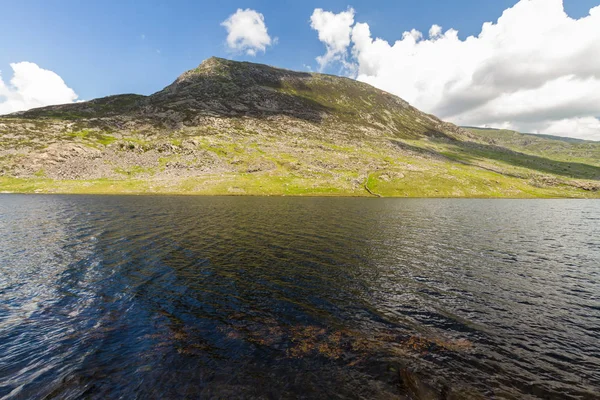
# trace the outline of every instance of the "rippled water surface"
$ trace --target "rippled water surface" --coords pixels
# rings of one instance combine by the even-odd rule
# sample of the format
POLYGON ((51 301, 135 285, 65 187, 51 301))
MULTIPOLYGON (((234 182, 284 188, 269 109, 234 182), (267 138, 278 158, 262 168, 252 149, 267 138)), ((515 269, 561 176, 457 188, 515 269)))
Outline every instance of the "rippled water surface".
POLYGON ((0 195, 0 398, 196 398, 200 397, 313 398, 541 398, 572 399, 600 398, 600 201, 551 200, 431 200, 292 198, 45 196, 0 195))

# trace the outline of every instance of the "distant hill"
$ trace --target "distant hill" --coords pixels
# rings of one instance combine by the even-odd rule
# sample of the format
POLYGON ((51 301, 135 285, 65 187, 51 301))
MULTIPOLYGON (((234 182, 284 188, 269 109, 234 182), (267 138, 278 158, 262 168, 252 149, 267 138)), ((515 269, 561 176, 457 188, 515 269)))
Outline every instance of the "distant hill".
POLYGON ((462 128, 467 129, 473 131, 488 131, 499 134, 506 133, 517 133, 521 135, 547 139, 552 140, 562 141, 570 143, 584 143, 586 142, 597 143, 597 141, 586 140, 582 139, 561 136, 542 134, 525 133, 516 131, 499 129, 495 128, 476 127, 468 126, 462 126, 462 128))
POLYGON ((600 142, 571 138, 548 135, 521 133, 515 131, 483 128, 464 128, 477 135, 480 140, 516 151, 542 156, 561 161, 575 161, 593 165, 600 165, 600 142))
POLYGON ((163 90, 149 96, 130 94, 112 96, 86 102, 40 108, 0 117, 0 191, 25 192, 98 193, 160 193, 282 195, 323 195, 441 197, 600 197, 600 157, 595 143, 541 137, 513 132, 458 127, 416 109, 400 98, 355 80, 329 75, 291 71, 258 64, 210 58, 196 68, 183 74, 163 90))

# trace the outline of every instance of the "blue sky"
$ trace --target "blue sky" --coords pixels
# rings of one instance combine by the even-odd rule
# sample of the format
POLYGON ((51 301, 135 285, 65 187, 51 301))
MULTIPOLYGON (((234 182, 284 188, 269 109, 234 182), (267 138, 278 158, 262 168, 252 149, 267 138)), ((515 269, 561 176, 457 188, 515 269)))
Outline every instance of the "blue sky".
MULTIPOLYGON (((0 26, 0 70, 5 83, 9 83, 12 73, 10 63, 27 61, 58 74, 82 100, 119 93, 151 94, 167 85, 183 72, 196 66, 203 60, 213 55, 240 60, 259 62, 297 70, 319 69, 315 58, 326 51, 310 24, 310 18, 317 7, 337 14, 353 7, 355 21, 368 24, 372 37, 382 38, 391 44, 402 38, 402 33, 415 28, 426 35, 433 24, 458 30, 460 39, 480 34, 483 22, 497 20, 503 12, 516 4, 518 0, 369 0, 241 1, 228 0, 214 1, 180 0, 161 1, 107 0, 101 2, 68 0, 1 0, 0 12, 3 17, 0 26), (277 39, 276 43, 254 57, 230 51, 226 44, 227 31, 220 24, 239 8, 255 10, 263 15, 270 36, 277 39)), ((587 16, 591 8, 600 5, 600 0, 564 0, 565 11, 574 19, 587 16)), ((360 74, 362 67, 358 61, 354 71, 343 70, 340 64, 329 63, 324 70, 331 73, 360 74)), ((404 97, 384 84, 378 85, 404 97)))
MULTIPOLYGON (((55 72, 84 100, 119 93, 150 94, 169 84, 179 75, 212 55, 229 58, 254 61, 294 69, 305 69, 304 65, 316 66, 315 57, 323 53, 323 46, 310 26, 309 19, 315 7, 339 13, 351 6, 356 10, 356 18, 369 24, 374 35, 392 41, 398 38, 402 32, 414 28, 425 32, 434 24, 459 30, 461 38, 478 33, 483 22, 496 20, 504 10, 514 4, 515 0, 460 0, 456 1, 428 0, 342 1, 334 0, 304 1, 218 1, 178 0, 160 1, 108 0, 100 2, 73 0, 29 0, 11 1, 5 0, 0 8, 3 22, 0 26, 0 69, 6 76, 10 71, 9 62, 30 61, 55 72), (263 14, 270 34, 279 39, 276 45, 254 57, 231 53, 225 44, 226 30, 219 24, 239 8, 252 8, 263 14)), ((565 6, 570 15, 577 16, 584 15, 597 2, 582 0, 566 0, 565 6)))

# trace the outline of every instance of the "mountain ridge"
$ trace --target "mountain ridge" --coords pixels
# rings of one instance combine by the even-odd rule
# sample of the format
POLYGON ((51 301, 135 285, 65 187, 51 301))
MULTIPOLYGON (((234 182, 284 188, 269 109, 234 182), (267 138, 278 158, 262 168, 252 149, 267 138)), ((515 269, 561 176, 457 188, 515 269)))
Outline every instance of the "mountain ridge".
POLYGON ((510 132, 525 136, 528 136, 560 141, 576 143, 582 143, 587 142, 596 143, 600 142, 600 141, 589 139, 574 138, 572 137, 555 135, 535 133, 519 132, 519 131, 503 129, 499 128, 483 127, 471 126, 460 126, 461 128, 469 130, 481 131, 504 132, 510 132))
POLYGON ((44 107, 0 117, 0 191, 45 192, 245 194, 458 197, 588 197, 597 195, 600 178, 600 165, 594 164, 595 148, 588 153, 578 150, 576 160, 546 156, 539 151, 488 137, 475 130, 462 128, 420 111, 399 97, 352 79, 323 74, 292 71, 261 64, 234 61, 211 57, 196 68, 185 72, 164 88, 148 96, 132 94, 115 95, 80 103, 44 107))
MULTIPOLYGON (((435 116, 421 112, 399 97, 361 82, 349 78, 317 73, 300 72, 247 62, 238 62, 215 57, 203 61, 197 68, 185 72, 169 85, 150 95, 124 94, 104 97, 85 102, 43 107, 11 114, 5 117, 39 118, 44 117, 79 117, 70 113, 81 113, 80 118, 114 116, 130 113, 139 118, 149 118, 177 108, 194 112, 193 116, 211 115, 222 116, 273 116, 280 113, 302 119, 321 121, 324 114, 351 114, 370 104, 362 98, 363 103, 358 106, 354 101, 346 101, 345 105, 356 110, 332 106, 341 102, 334 98, 337 94, 324 92, 328 82, 333 82, 360 97, 367 91, 370 97, 377 96, 377 106, 384 106, 387 110, 404 111, 420 114, 424 120, 422 132, 445 135, 444 130, 458 132, 461 128, 440 120, 435 116), (320 103, 311 98, 312 88, 306 83, 308 79, 321 90, 320 103)), ((193 126, 199 122, 187 115, 180 121, 174 118, 174 125, 181 121, 193 126)), ((402 125, 404 133, 411 128, 402 125)), ((380 121, 386 119, 379 116, 380 121)))

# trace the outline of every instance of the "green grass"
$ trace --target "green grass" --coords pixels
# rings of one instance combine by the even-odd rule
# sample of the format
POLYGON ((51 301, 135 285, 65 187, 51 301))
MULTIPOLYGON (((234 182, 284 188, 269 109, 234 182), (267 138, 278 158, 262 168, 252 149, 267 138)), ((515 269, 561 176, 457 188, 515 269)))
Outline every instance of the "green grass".
POLYGON ((566 185, 547 187, 535 187, 527 180, 509 177, 486 170, 477 170, 466 166, 454 165, 448 165, 447 167, 434 170, 416 171, 402 171, 403 177, 384 181, 378 178, 387 171, 379 171, 369 177, 368 185, 372 191, 385 197, 416 197, 481 198, 562 198, 566 197, 581 198, 600 198, 600 193, 581 190, 566 185))
MULTIPOLYGON (((283 175, 264 173, 233 173, 207 175, 184 179, 179 181, 152 179, 136 179, 134 175, 127 179, 67 180, 53 180, 42 178, 25 179, 0 177, 0 192, 36 193, 117 194, 121 193, 144 194, 243 195, 312 196, 371 196, 362 185, 353 187, 348 180, 328 180, 324 177, 308 178, 289 174, 283 175)), ((446 165, 433 170, 401 171, 377 171, 369 174, 368 185, 371 191, 384 197, 442 197, 483 198, 600 198, 600 192, 586 191, 569 186, 535 187, 527 180, 513 178, 483 170, 474 170, 467 166, 446 165), (382 179, 383 174, 398 173, 395 177, 382 179)))
POLYGON ((90 145, 98 144, 103 146, 107 146, 117 141, 117 138, 107 133, 100 131, 85 129, 82 130, 68 133, 66 136, 69 138, 78 139, 82 141, 87 144, 92 144, 90 145))
POLYGON ((98 137, 97 142, 104 146, 108 146, 118 140, 113 136, 107 134, 103 134, 98 137))
POLYGON ((87 139, 91 132, 90 130, 80 130, 82 131, 72 132, 68 134, 69 137, 83 139, 87 139))
POLYGON ((600 167, 589 160, 585 159, 581 162, 564 161, 561 157, 557 159, 549 155, 543 156, 514 151, 492 145, 468 142, 447 142, 425 141, 406 141, 409 146, 421 151, 443 155, 449 159, 466 164, 503 171, 507 173, 521 176, 535 174, 549 174, 564 178, 592 180, 600 180, 600 167))
POLYGON ((132 166, 134 167, 126 168, 128 169, 118 167, 114 169, 115 172, 129 177, 135 177, 138 175, 152 175, 156 173, 156 168, 154 167, 150 167, 132 166))

